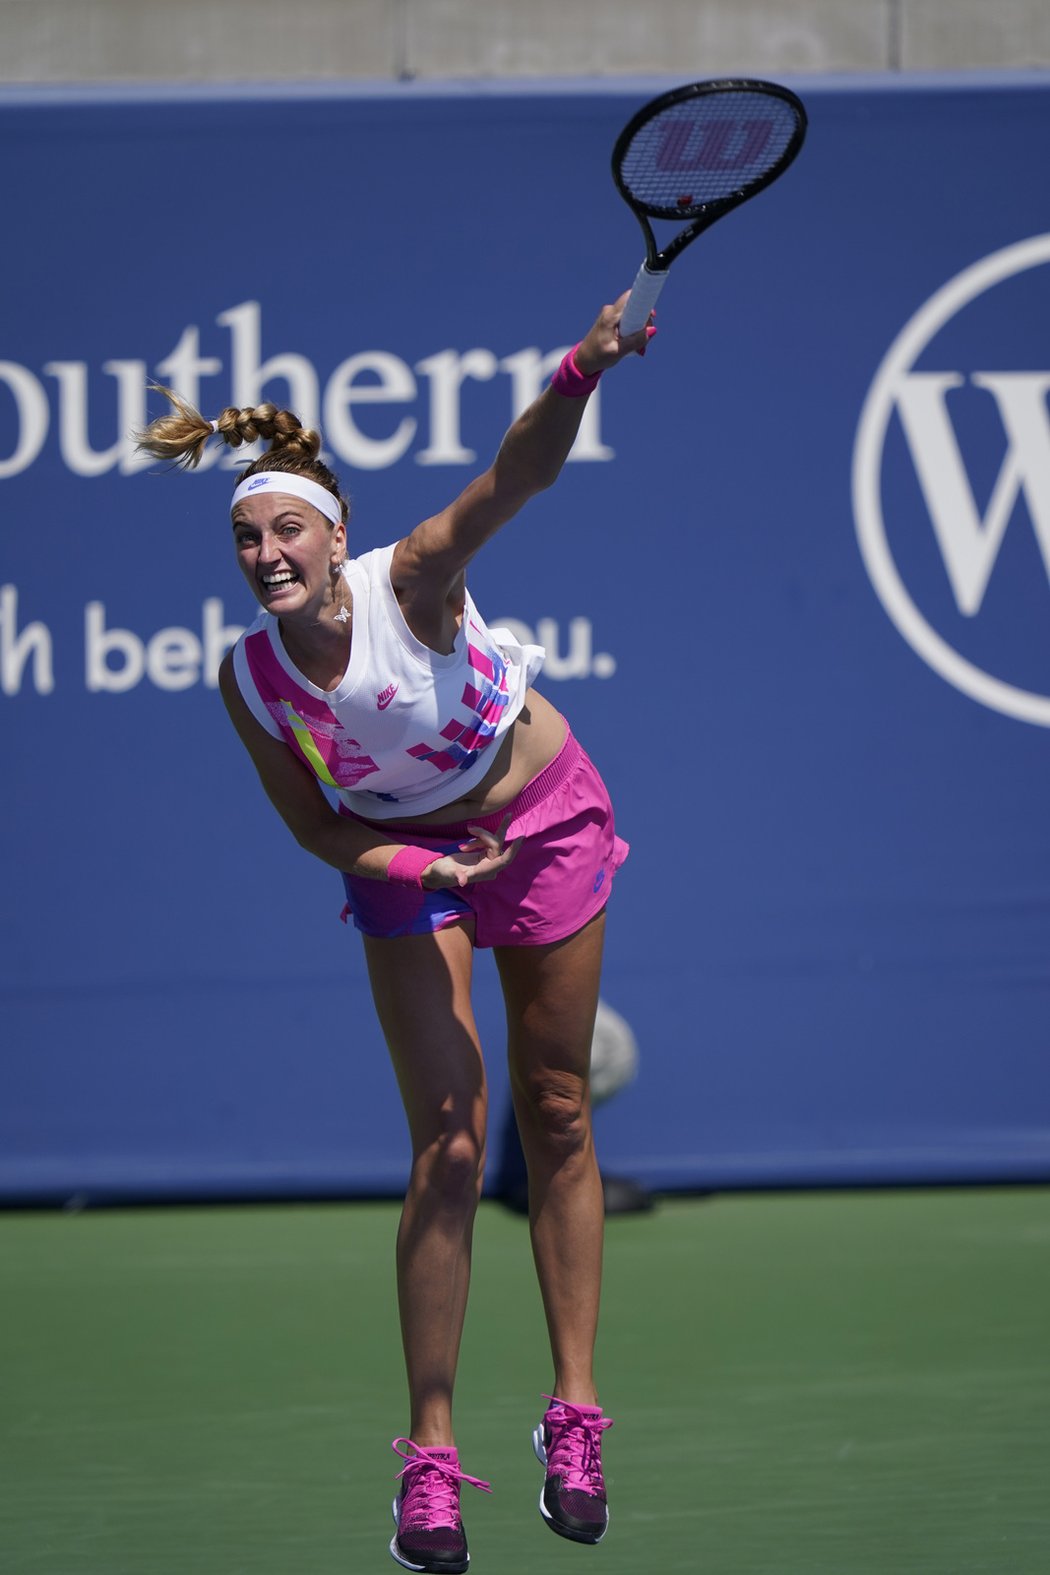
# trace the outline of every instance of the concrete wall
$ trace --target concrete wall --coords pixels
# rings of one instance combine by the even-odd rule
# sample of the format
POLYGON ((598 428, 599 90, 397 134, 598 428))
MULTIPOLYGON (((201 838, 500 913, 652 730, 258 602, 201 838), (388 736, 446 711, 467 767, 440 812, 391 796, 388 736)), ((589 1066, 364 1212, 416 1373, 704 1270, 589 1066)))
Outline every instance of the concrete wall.
POLYGON ((162 80, 175 81, 542 77, 666 74, 688 78, 744 72, 752 74, 1027 67, 1050 67, 1050 4, 1045 0, 644 0, 449 0, 232 0, 0 0, 0 82, 21 83, 162 80))

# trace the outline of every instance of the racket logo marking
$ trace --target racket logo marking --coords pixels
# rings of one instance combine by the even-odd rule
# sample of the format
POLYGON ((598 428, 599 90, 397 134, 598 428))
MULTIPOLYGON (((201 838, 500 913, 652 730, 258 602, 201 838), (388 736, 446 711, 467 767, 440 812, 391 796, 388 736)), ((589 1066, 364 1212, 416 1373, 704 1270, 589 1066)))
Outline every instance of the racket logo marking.
POLYGON ((672 120, 663 127, 660 145, 656 155, 655 167, 662 172, 687 170, 712 171, 741 169, 754 163, 761 158, 774 134, 775 122, 768 118, 748 118, 743 120, 723 119, 700 127, 698 141, 695 126, 688 121, 672 120))

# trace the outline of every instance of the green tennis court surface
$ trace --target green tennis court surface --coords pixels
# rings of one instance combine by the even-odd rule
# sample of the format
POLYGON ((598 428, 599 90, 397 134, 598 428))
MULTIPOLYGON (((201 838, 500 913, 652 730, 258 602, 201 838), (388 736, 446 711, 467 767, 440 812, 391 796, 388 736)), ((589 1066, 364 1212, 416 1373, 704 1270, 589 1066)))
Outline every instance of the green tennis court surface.
MULTIPOLYGON (((962 1191, 752 1196, 664 1201, 654 1214, 610 1221, 600 1367, 603 1399, 617 1426, 604 1438, 613 1526, 600 1548, 577 1547, 553 1537, 536 1513, 541 1474, 529 1440, 550 1375, 524 1221, 490 1204, 481 1213, 459 1401, 458 1434, 465 1470, 493 1481, 493 1497, 464 1490, 473 1575, 706 1572, 716 1575, 1045 1575, 1050 1566, 1050 1191, 962 1191)), ((406 1427, 392 1282, 393 1205, 0 1215, 0 1471, 0 1571, 12 1575, 385 1575, 396 1461, 388 1441, 406 1427)))

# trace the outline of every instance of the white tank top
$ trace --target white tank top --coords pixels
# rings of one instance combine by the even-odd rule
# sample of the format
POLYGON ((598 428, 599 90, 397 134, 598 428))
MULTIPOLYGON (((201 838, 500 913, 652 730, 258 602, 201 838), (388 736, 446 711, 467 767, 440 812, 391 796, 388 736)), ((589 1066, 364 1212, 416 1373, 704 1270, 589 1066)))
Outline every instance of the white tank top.
POLYGON ((334 691, 324 691, 299 672, 284 649, 276 616, 262 611, 234 648, 234 668, 240 690, 253 715, 271 735, 284 741, 350 811, 371 819, 407 819, 441 808, 468 793, 483 779, 495 756, 495 747, 522 709, 527 689, 542 666, 544 651, 537 645, 522 646, 507 629, 488 629, 467 593, 461 626, 450 655, 438 654, 417 640, 405 622, 390 581, 393 544, 344 563, 343 572, 353 596, 352 641, 347 669, 334 691))

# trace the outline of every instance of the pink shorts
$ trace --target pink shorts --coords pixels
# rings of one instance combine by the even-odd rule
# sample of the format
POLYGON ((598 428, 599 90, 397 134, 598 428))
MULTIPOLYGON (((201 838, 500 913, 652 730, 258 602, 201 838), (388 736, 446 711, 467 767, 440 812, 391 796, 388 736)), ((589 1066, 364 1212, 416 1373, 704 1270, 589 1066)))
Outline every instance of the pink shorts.
POLYGON ((558 755, 505 810, 454 824, 414 827, 386 823, 392 840, 446 854, 470 838, 470 824, 496 831, 509 811, 512 817, 506 833, 507 842, 523 838, 514 861, 491 880, 466 887, 430 891, 343 874, 347 903, 342 915, 367 935, 385 937, 425 934, 474 918, 476 947, 547 944, 566 938, 584 926, 607 903, 613 875, 627 857, 628 845, 615 834, 613 811, 605 785, 587 755, 570 733, 558 755))

